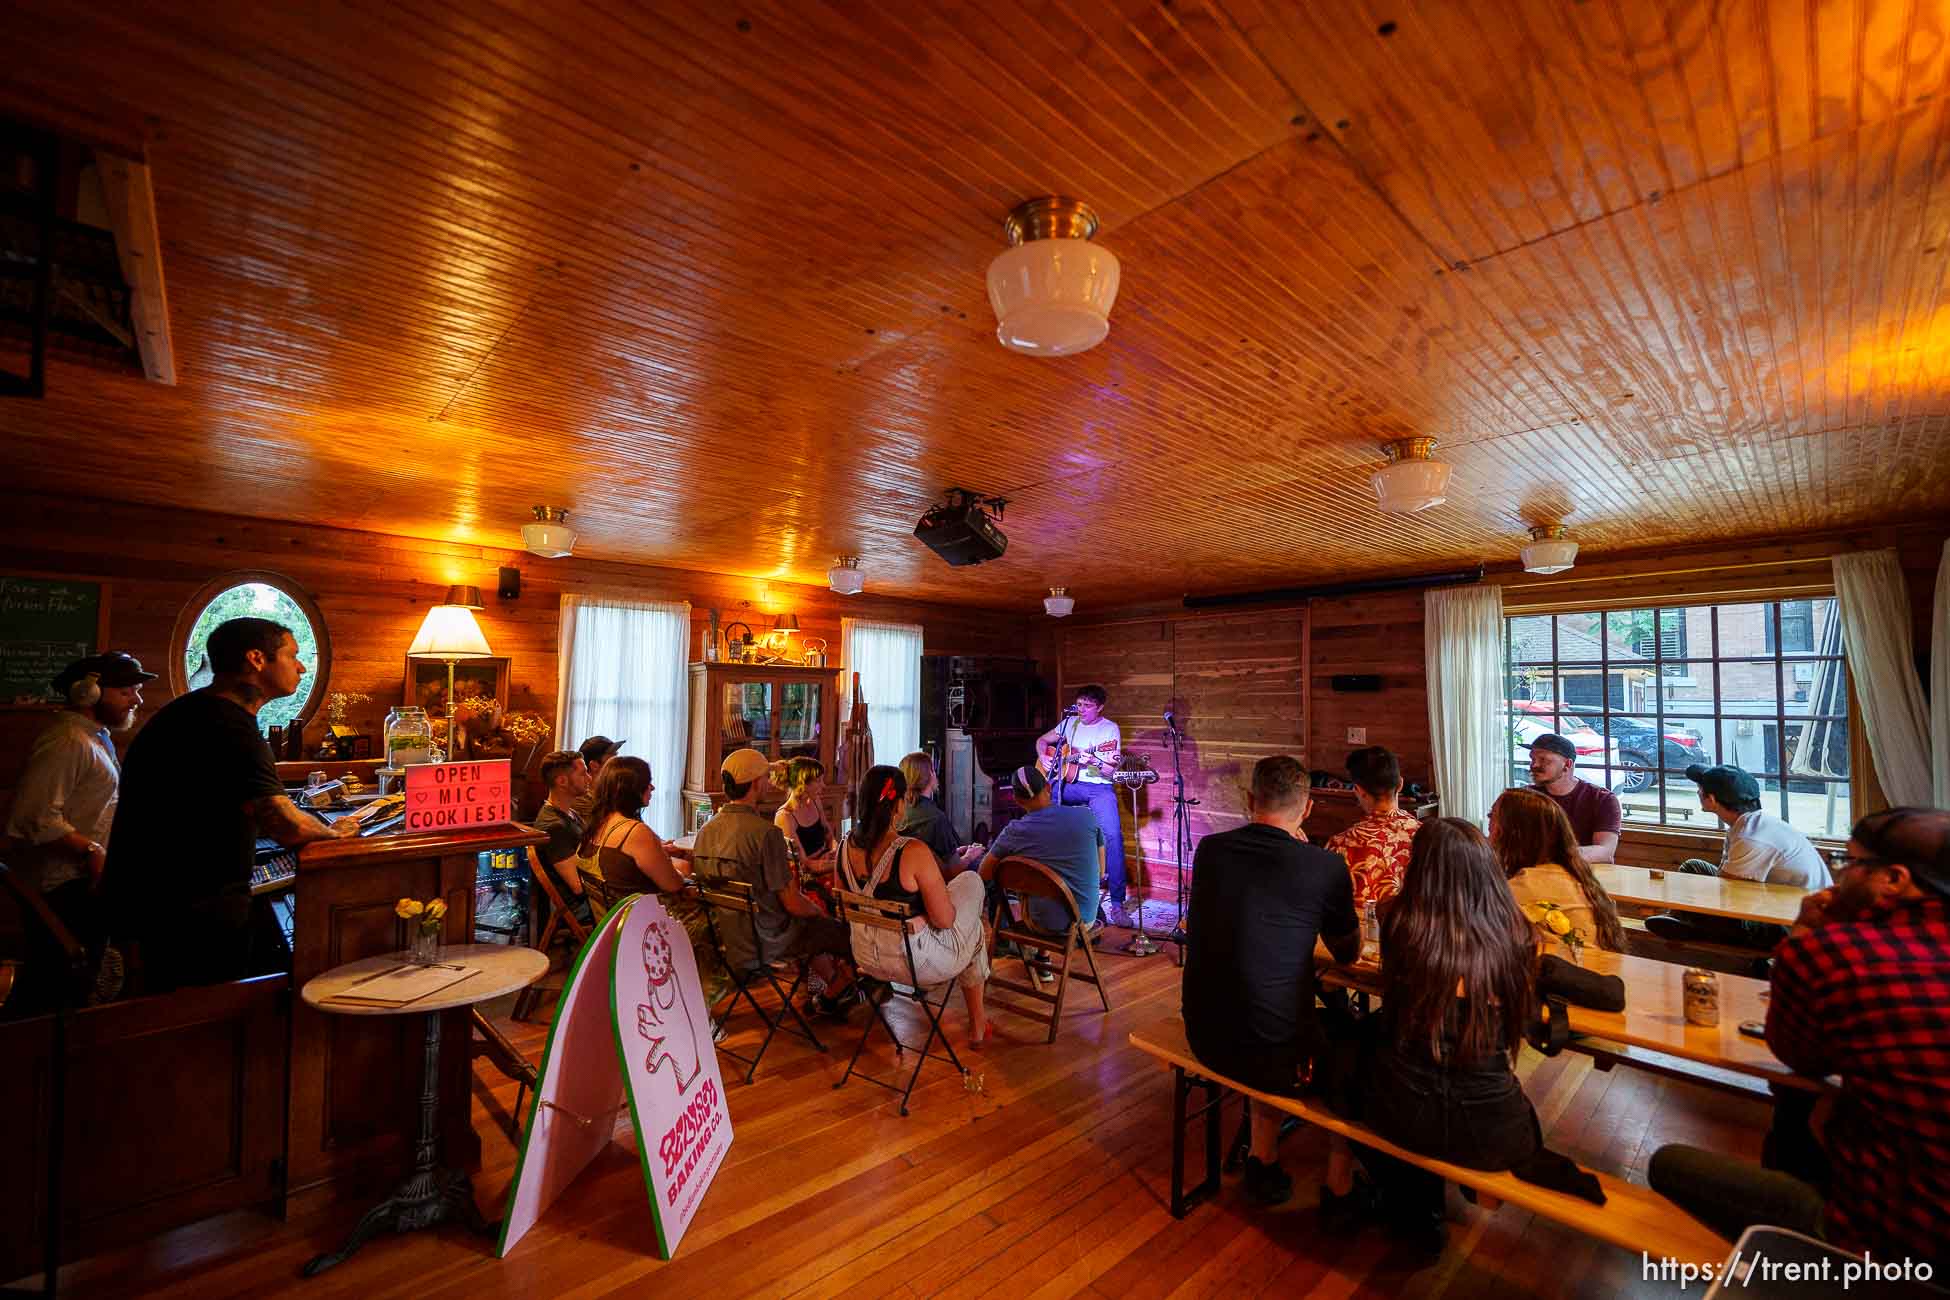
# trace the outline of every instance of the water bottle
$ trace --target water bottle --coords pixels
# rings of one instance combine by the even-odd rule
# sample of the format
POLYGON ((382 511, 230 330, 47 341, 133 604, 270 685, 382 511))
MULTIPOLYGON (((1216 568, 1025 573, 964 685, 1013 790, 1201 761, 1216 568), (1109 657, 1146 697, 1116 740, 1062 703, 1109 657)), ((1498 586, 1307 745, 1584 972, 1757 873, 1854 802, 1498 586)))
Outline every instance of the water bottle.
POLYGON ((1380 936, 1377 903, 1373 900, 1367 900, 1363 906, 1360 927, 1362 945, 1365 951, 1371 952, 1377 949, 1380 936))

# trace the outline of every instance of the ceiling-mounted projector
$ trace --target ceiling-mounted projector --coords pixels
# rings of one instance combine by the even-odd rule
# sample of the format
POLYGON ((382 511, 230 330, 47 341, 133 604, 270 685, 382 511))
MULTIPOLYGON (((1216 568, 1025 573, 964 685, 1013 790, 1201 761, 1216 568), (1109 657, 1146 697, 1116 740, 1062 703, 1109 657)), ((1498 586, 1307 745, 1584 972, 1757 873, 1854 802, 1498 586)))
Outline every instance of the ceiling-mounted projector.
POLYGON ((982 498, 964 489, 954 488, 947 491, 947 503, 931 508, 917 523, 914 535, 952 566, 966 566, 1000 558, 1007 550, 1007 537, 996 524, 1007 503, 999 498, 982 498))

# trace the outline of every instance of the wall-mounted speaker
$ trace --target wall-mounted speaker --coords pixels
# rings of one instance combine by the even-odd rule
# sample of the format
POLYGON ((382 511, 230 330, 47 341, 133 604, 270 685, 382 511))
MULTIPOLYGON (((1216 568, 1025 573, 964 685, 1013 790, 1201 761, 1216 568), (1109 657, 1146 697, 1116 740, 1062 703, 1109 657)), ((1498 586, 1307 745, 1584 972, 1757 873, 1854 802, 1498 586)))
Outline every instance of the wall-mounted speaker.
POLYGON ((520 597, 521 577, 519 569, 514 567, 500 567, 499 572, 498 596, 504 600, 516 600, 520 597))
POLYGON ((1331 679, 1331 689, 1336 693, 1376 692, 1382 689, 1382 679, 1379 675, 1367 674, 1336 674, 1331 679))

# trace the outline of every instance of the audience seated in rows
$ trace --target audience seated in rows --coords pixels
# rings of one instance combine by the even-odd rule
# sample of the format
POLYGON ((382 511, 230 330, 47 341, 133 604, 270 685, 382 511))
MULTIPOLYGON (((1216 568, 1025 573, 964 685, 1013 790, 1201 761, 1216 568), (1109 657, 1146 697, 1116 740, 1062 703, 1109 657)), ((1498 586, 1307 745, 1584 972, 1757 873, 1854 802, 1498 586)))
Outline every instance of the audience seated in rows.
POLYGON ((1369 903, 1381 904, 1399 893, 1413 838, 1420 826, 1418 819, 1400 810, 1399 803, 1403 782, 1399 761, 1393 753, 1380 745, 1353 750, 1345 762, 1362 818, 1330 838, 1324 848, 1343 857, 1349 868, 1357 911, 1369 903))
POLYGON ((851 948, 860 971, 884 981, 928 988, 952 980, 959 984, 970 1020, 970 1047, 984 1048, 993 1032, 984 1008, 984 988, 990 975, 983 878, 974 872, 958 872, 949 880, 926 842, 897 833, 896 822, 905 805, 906 782, 899 768, 880 764, 865 772, 855 798, 856 819, 841 852, 840 868, 848 891, 911 906, 919 915, 905 933, 855 925, 851 948))
MULTIPOLYGON (((1300 827, 1312 806, 1308 773, 1296 759, 1285 755, 1264 758, 1254 766, 1245 826, 1205 836, 1196 848, 1186 929, 1195 937, 1187 949, 1182 990, 1187 1039, 1194 1053, 1219 1073, 1267 1092, 1292 1093, 1302 1086, 1322 1040, 1313 1011, 1315 942, 1323 938, 1336 961, 1349 962, 1358 957, 1360 938, 1348 866, 1341 857, 1300 840, 1300 827)), ((1289 1198, 1293 1184, 1277 1162, 1278 1113, 1260 1106, 1253 1111, 1244 1175, 1249 1196, 1274 1205, 1289 1198)))
POLYGON ((1625 951, 1624 935, 1615 904, 1591 872, 1569 821, 1556 802, 1533 789, 1519 787, 1504 791, 1490 811, 1490 842, 1508 880, 1508 891, 1527 912, 1545 903, 1555 904, 1575 930, 1582 930, 1585 941, 1608 951, 1625 951))
POLYGON ((761 964, 807 958, 825 990, 815 995, 809 1009, 828 1018, 844 1017, 852 995, 851 947, 846 926, 828 915, 795 881, 781 829, 758 812, 755 804, 770 786, 770 764, 764 753, 745 747, 724 756, 721 773, 725 801, 694 837, 692 863, 700 879, 735 879, 751 886, 758 911, 756 945, 747 927, 732 925, 721 934, 729 961, 751 969, 761 964))
MULTIPOLYGON (((1950 1268, 1950 811, 1898 807, 1860 819, 1834 869, 1835 886, 1809 894, 1793 927, 1774 955, 1765 1036, 1776 1057, 1803 1074, 1841 1077, 1841 1090, 1824 1122, 1813 1124, 1823 1160, 1792 1170, 1757 1166, 1728 1155, 1683 1145, 1667 1145, 1654 1154, 1647 1172, 1652 1186, 1730 1238, 1758 1222, 1820 1235, 1842 1249, 1950 1268)), ((1777 1116, 1771 1151, 1787 1149, 1777 1116)))

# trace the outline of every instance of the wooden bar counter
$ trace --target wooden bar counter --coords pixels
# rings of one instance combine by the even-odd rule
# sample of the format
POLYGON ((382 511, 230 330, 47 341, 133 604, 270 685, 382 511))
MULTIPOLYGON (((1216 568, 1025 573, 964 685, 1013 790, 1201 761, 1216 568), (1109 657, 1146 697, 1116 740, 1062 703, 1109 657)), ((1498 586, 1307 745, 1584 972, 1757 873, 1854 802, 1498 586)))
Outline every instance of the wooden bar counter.
MULTIPOLYGON (((287 1129, 287 1202, 292 1212, 301 1212, 327 1197, 396 1179, 405 1165, 420 1085, 420 1030, 414 1017, 329 1017, 293 998, 287 1129)), ((313 842, 300 851, 295 882, 292 989, 345 962, 400 950, 405 927, 393 911, 400 898, 447 901, 443 943, 472 943, 477 854, 541 843, 544 837, 514 822, 449 833, 395 834, 313 842)), ((442 1087, 443 1136, 448 1163, 465 1166, 477 1161, 479 1146, 470 1124, 469 1055, 464 1049, 445 1053, 442 1087)), ((443 1035, 449 1043, 465 1044, 470 1033, 467 1011, 451 1011, 443 1035)))

